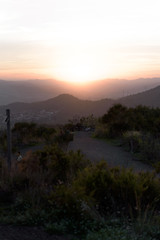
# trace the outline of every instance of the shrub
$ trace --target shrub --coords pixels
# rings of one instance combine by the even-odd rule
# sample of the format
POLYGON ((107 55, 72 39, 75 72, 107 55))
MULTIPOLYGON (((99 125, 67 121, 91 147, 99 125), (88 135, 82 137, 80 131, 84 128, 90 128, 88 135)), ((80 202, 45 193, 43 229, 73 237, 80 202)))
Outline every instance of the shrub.
POLYGON ((29 177, 36 182, 42 182, 48 185, 54 184, 58 184, 60 182, 65 183, 69 183, 78 175, 76 174, 90 164, 90 161, 85 158, 83 154, 79 151, 75 152, 71 151, 66 153, 60 148, 56 145, 48 145, 50 146, 46 146, 41 150, 37 151, 33 153, 29 152, 19 164, 19 169, 29 177))
POLYGON ((69 164, 68 179, 72 180, 76 177, 79 172, 80 171, 84 169, 86 167, 92 164, 91 163, 87 158, 86 160, 86 158, 79 149, 77 152, 69 151, 67 155, 69 160, 69 164))
POLYGON ((149 134, 147 134, 143 137, 143 141, 141 143, 140 150, 141 148, 140 154, 141 152, 140 159, 150 164, 157 163, 155 162, 159 161, 160 157, 160 144, 159 139, 154 138, 154 137, 149 134))
POLYGON ((135 240, 134 236, 131 236, 129 232, 129 231, 126 230, 122 228, 118 227, 111 227, 109 226, 96 232, 94 232, 88 233, 85 239, 86 240, 107 240, 105 239, 110 240, 135 240))
POLYGON ((123 136, 123 146, 129 151, 133 153, 136 153, 140 151, 140 148, 142 140, 142 134, 138 131, 128 131, 124 133, 123 136))
POLYGON ((121 215, 125 214, 132 216, 132 215, 137 216, 141 210, 142 211, 148 207, 151 208, 154 206, 159 209, 158 204, 160 200, 160 188, 159 181, 154 174, 150 173, 144 173, 136 174, 131 170, 115 168, 110 169, 105 162, 101 162, 94 166, 89 167, 80 173, 78 178, 75 182, 75 186, 81 186, 81 190, 83 194, 89 196, 96 209, 103 215, 114 213, 120 214, 121 215))
POLYGON ((149 133, 143 133, 136 131, 128 131, 123 134, 123 145, 125 148, 133 153, 136 153, 136 157, 140 160, 156 167, 156 169, 158 165, 156 165, 160 158, 160 143, 158 138, 156 138, 149 133))
POLYGON ((99 138, 107 138, 109 135, 109 129, 108 131, 107 125, 105 125, 99 124, 96 128, 94 133, 94 137, 99 138))

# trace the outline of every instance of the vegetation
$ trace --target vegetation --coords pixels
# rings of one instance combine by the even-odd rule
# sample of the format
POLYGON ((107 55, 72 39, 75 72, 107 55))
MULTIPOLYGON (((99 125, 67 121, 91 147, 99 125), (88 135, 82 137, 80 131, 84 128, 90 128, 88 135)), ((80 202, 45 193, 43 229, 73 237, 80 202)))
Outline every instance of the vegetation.
POLYGON ((159 239, 157 236, 160 232, 160 218, 159 214, 160 206, 160 187, 159 180, 154 173, 143 173, 135 174, 130 170, 115 168, 110 169, 104 161, 94 165, 83 156, 81 152, 65 152, 55 145, 53 146, 48 146, 34 153, 30 153, 18 164, 17 169, 14 169, 9 173, 3 160, 1 160, 0 179, 0 221, 4 223, 28 225, 42 225, 50 233, 63 234, 71 233, 76 236, 85 239, 105 239, 106 237, 110 239, 122 239, 120 238, 129 239, 131 232, 134 233, 136 239, 143 235, 143 239, 153 239, 149 236, 159 239), (144 232, 140 231, 143 226, 144 232), (148 224, 150 224, 150 229, 148 229, 148 224), (139 223, 138 227, 135 223, 139 223))
POLYGON ((105 162, 101 162, 93 166, 80 152, 72 152, 66 153, 56 146, 48 146, 42 150, 34 153, 30 153, 18 164, 17 169, 12 169, 12 173, 8 173, 3 161, 1 161, 0 182, 0 211, 1 209, 0 218, 1 222, 6 223, 29 225, 43 225, 50 233, 70 233, 88 239, 96 239, 97 235, 101 239, 105 239, 105 237, 110 237, 110 239, 119 239, 123 236, 127 240, 131 231, 136 235, 136 239, 143 234, 140 228, 144 228, 144 236, 154 236, 156 240, 156 234, 160 233, 159 225, 160 215, 159 217, 160 203, 160 186, 159 181, 153 173, 143 173, 135 174, 130 170, 115 168, 110 169, 105 162), (150 230, 148 230, 147 224, 150 224, 150 230), (138 221, 138 226, 135 225, 138 221))
MULTIPOLYGON (((46 145, 57 144, 61 147, 65 149, 67 148, 68 142, 73 140, 73 135, 67 125, 65 126, 61 126, 39 125, 35 123, 21 122, 17 122, 14 126, 12 130, 12 152, 14 153, 21 150, 22 149, 29 148, 33 146, 42 146, 46 145)), ((7 149, 7 142, 6 131, 2 130, 0 132, 0 152, 1 156, 6 157, 7 149)))
MULTIPOLYGON (((119 104, 117 104, 110 108, 108 112, 102 116, 99 120, 99 124, 95 132, 95 137, 111 138, 113 139, 118 138, 120 141, 122 146, 127 150, 134 154, 136 158, 154 166, 157 166, 160 158, 160 108, 151 108, 144 106, 138 106, 134 108, 128 108, 119 104)), ((158 167, 156 167, 156 168, 158 172, 158 167)))
MULTIPOLYGON (((42 126, 31 123, 17 123, 12 132, 14 147, 17 148, 35 145, 40 145, 41 149, 34 152, 29 151, 19 163, 13 164, 9 173, 3 155, 0 160, 0 222, 12 224, 31 225, 31 226, 40 225, 44 227, 49 233, 64 234, 72 234, 74 239, 95 240, 116 239, 135 240, 144 239, 151 240, 160 238, 160 181, 155 172, 149 173, 145 172, 135 173, 130 169, 122 169, 117 167, 111 168, 103 161, 95 164, 85 158, 81 152, 66 151, 66 144, 74 137, 70 133, 72 124, 56 127, 46 126, 42 126)), ((159 136, 155 126, 152 126, 152 130, 148 131, 146 126, 149 126, 149 119, 144 128, 142 123, 132 123, 130 116, 134 117, 133 111, 139 112, 139 117, 136 119, 143 119, 140 113, 144 108, 139 106, 138 109, 128 109, 119 105, 113 107, 108 113, 100 119, 101 129, 101 133, 105 133, 102 137, 115 137, 117 136, 123 140, 123 144, 126 148, 130 148, 135 153, 139 153, 149 155, 145 150, 145 145, 143 153, 143 144, 151 145, 150 139, 152 138, 157 150, 159 136), (121 117, 117 117, 118 112, 121 117), (124 125, 123 120, 128 125, 124 125), (116 136, 115 128, 117 132, 116 136)), ((153 115, 158 120, 158 108, 153 115)), ((5 143, 5 135, 1 134, 1 136, 5 143)), ((154 150, 147 147, 149 152, 154 150)), ((147 109, 146 111, 153 111, 153 109, 147 109)))
POLYGON ((92 113, 91 115, 87 116, 89 117, 84 117, 78 118, 80 117, 74 118, 71 120, 69 120, 69 123, 65 125, 66 127, 72 131, 76 131, 74 130, 79 131, 84 130, 88 128, 91 130, 94 130, 95 128, 96 123, 97 125, 97 120, 93 115, 92 113))

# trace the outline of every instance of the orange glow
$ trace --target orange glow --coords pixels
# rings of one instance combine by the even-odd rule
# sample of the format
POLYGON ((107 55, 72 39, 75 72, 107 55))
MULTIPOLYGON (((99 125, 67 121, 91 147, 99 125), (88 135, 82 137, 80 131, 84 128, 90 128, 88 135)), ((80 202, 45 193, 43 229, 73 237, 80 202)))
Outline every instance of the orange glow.
POLYGON ((159 59, 160 53, 160 32, 156 29, 159 29, 160 16, 159 12, 160 6, 160 1, 142 0, 127 1, 129 0, 114 0, 110 1, 102 0, 83 0, 79 1, 71 0, 34 0, 30 1, 10 0, 2 0, 0 10, 0 79, 11 79, 50 78, 71 82, 78 84, 101 79, 110 78, 126 78, 147 77, 155 77, 160 75, 160 63, 159 59))

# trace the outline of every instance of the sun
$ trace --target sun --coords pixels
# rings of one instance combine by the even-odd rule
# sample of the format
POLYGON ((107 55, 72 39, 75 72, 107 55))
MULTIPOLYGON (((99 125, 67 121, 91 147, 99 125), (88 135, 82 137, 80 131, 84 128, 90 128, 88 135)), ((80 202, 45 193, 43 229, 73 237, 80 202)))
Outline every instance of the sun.
POLYGON ((62 59, 60 64, 61 66, 61 70, 60 77, 65 80, 74 83, 83 83, 88 82, 94 79, 95 77, 95 65, 93 59, 89 56, 79 54, 75 56, 66 56, 64 60, 62 59))
POLYGON ((88 82, 94 79, 95 77, 94 69, 93 68, 89 63, 73 62, 65 68, 62 70, 64 70, 64 74, 66 79, 67 80, 74 83, 83 83, 88 82))
POLYGON ((76 84, 83 84, 87 83, 91 81, 102 79, 107 76, 106 75, 107 69, 107 64, 103 65, 101 61, 97 60, 96 56, 93 56, 93 54, 87 53, 79 53, 75 54, 71 52, 68 54, 64 54, 61 58, 57 58, 57 67, 51 70, 53 75, 54 76, 59 80, 70 82, 76 84))

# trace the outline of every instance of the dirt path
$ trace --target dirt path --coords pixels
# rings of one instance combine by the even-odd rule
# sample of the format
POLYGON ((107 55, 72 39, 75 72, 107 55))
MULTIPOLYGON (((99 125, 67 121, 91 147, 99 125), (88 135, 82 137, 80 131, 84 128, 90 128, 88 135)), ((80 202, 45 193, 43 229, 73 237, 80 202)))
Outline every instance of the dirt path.
POLYGON ((85 156, 92 161, 95 161, 106 160, 109 165, 109 166, 113 167, 114 166, 119 166, 127 168, 133 168, 134 171, 138 172, 143 170, 144 171, 150 171, 154 169, 150 166, 141 162, 133 160, 131 153, 127 152, 126 152, 120 147, 114 146, 110 144, 103 140, 95 139, 91 137, 91 133, 85 132, 75 132, 74 135, 74 141, 69 143, 68 150, 75 150, 73 151, 80 149, 85 156))

